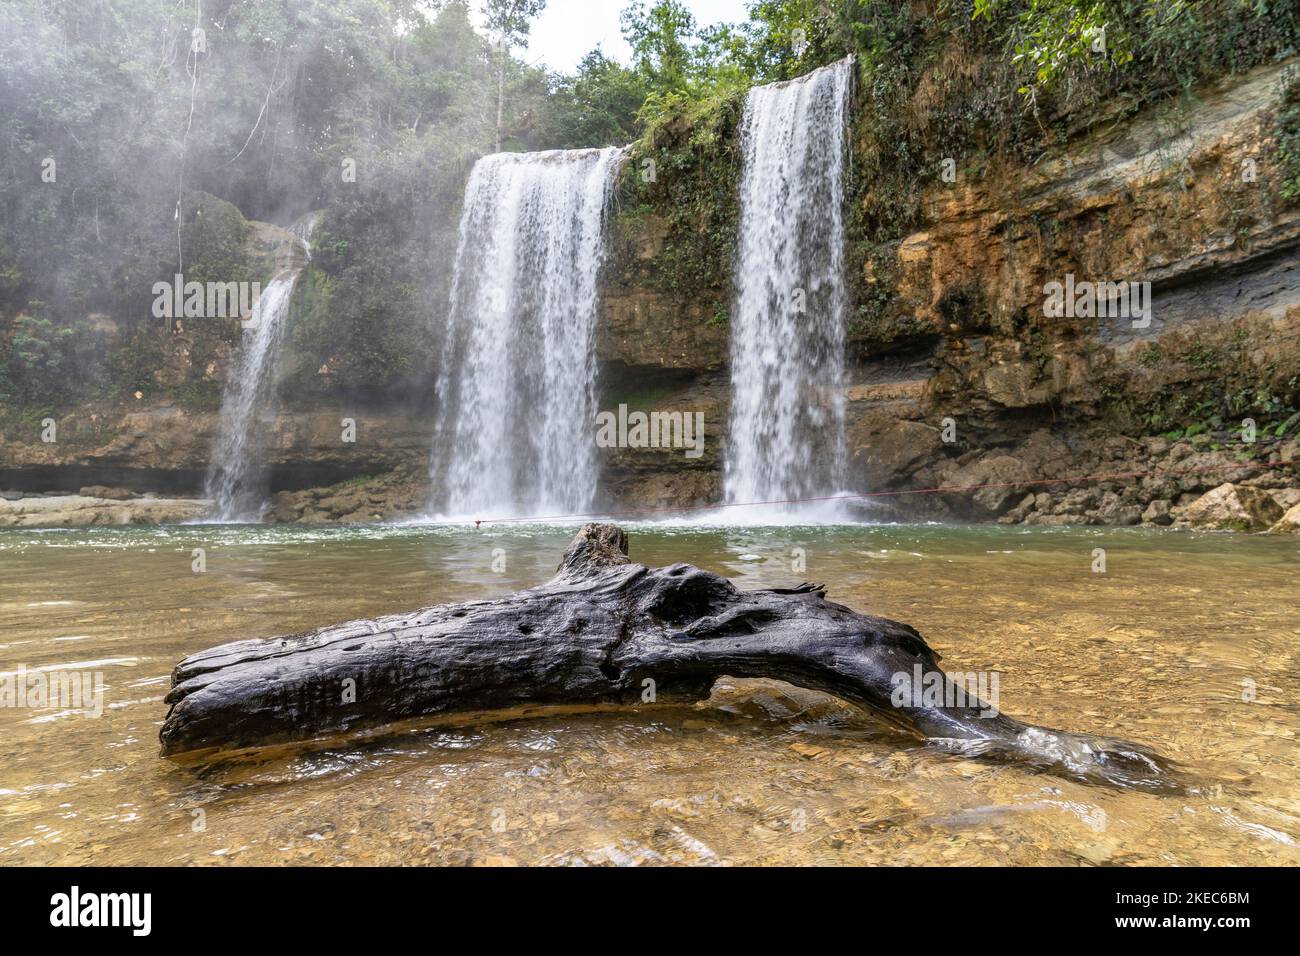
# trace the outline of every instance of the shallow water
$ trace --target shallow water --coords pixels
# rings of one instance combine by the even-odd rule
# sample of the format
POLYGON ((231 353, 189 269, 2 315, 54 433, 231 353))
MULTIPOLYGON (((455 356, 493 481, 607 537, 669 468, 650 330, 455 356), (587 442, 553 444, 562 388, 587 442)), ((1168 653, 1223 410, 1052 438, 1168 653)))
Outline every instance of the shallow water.
POLYGON ((198 770, 159 760, 157 738, 171 666, 187 654, 233 639, 290 632, 353 618, 508 592, 550 576, 572 527, 322 529, 199 527, 0 532, 0 674, 39 667, 103 673, 103 716, 65 710, 0 707, 0 864, 444 863, 1219 864, 1300 864, 1300 771, 1297 767, 1296 647, 1300 647, 1300 540, 1123 530, 925 527, 631 528, 632 558, 651 565, 687 560, 752 587, 824 581, 833 600, 914 624, 953 669, 998 671, 1002 711, 1030 722, 1140 741, 1182 765, 1192 788, 1181 795, 1152 795, 1078 783, 1017 765, 982 762, 929 748, 830 698, 777 684, 723 680, 707 704, 593 711, 496 723, 407 727, 392 735, 198 770), (193 572, 194 548, 205 550, 206 572, 193 572), (1106 573, 1092 572, 1097 548, 1105 550, 1106 573))

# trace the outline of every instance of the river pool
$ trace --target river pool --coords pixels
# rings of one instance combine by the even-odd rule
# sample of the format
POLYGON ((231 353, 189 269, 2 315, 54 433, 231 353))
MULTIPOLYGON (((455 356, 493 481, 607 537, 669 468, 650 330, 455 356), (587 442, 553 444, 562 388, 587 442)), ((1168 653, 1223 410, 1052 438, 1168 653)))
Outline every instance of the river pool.
POLYGON ((1123 529, 877 525, 792 527, 629 526, 632 558, 646 565, 688 561, 751 587, 822 581, 835 601, 915 625, 952 669, 998 672, 1001 710, 1029 722, 1140 741, 1179 764, 1191 785, 1181 794, 1150 794, 1081 783, 1019 765, 979 761, 926 746, 835 699, 781 684, 723 679, 700 705, 570 711, 502 722, 486 719, 403 727, 400 732, 197 768, 160 760, 157 737, 172 666, 186 655, 229 640, 299 631, 332 622, 505 593, 548 578, 574 528, 537 526, 316 528, 207 526, 0 532, 0 674, 102 674, 102 708, 0 706, 0 864, 1050 864, 1300 864, 1300 770, 1297 766, 1300 539, 1123 529))

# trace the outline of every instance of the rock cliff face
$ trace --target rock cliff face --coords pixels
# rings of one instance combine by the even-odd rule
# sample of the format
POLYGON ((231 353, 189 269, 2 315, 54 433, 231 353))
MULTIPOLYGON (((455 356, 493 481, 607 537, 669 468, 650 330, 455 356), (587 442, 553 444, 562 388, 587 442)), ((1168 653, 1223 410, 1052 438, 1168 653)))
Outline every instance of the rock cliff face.
MULTIPOLYGON (((52 428, 39 416, 0 418, 0 493, 11 501, 0 509, 0 526, 76 525, 168 522, 203 518, 211 504, 199 500, 219 424, 218 403, 238 339, 237 320, 178 320, 170 332, 156 331, 159 351, 134 399, 100 401, 56 413, 52 428), (185 500, 162 499, 158 495, 183 496, 185 500)), ((365 521, 409 515, 422 510, 428 497, 427 478, 432 415, 408 410, 316 406, 308 410, 290 407, 275 417, 267 450, 269 490, 273 494, 272 521, 365 521)), ((239 221, 243 235, 241 255, 253 275, 267 276, 304 265, 302 244, 287 230, 271 224, 239 221)))
MULTIPOLYGON (((853 323, 847 420, 854 490, 890 493, 872 506, 881 518, 929 518, 1058 524, 1196 524, 1207 527, 1293 527, 1278 515, 1300 503, 1300 421, 1289 417, 1300 401, 1300 204, 1283 196, 1275 143, 1280 104, 1294 82, 1294 62, 1253 71, 1124 120, 1097 119, 1089 133, 1032 167, 958 168, 954 183, 935 180, 921 193, 922 227, 891 249, 892 262, 850 257, 861 289, 887 288, 891 309, 867 328, 853 323), (1150 319, 1044 314, 1047 286, 1068 281, 1150 283, 1150 319)), ((637 511, 710 505, 719 502, 730 390, 727 288, 678 290, 671 230, 682 222, 652 204, 617 220, 603 283, 598 339, 602 408, 703 413, 704 453, 689 458, 682 449, 604 449, 601 508, 637 511)), ((420 512, 426 500, 432 410, 291 409, 276 421, 270 463, 275 521, 373 520, 420 512), (344 418, 356 419, 356 442, 343 442, 344 418)), ((214 412, 194 412, 171 401, 146 399, 77 409, 58 420, 58 442, 42 443, 38 423, 6 422, 0 438, 0 490, 75 492, 89 484, 176 495, 198 495, 216 425, 214 412)), ((167 339, 159 381, 221 380, 230 346, 209 356, 184 329, 167 339)), ((286 245, 273 227, 253 228, 252 239, 265 257, 286 245)))
MULTIPOLYGON (((432 419, 401 412, 370 413, 339 408, 309 412, 285 413, 276 417, 268 450, 270 491, 286 493, 275 498, 274 520, 323 520, 387 518, 419 511, 427 498, 428 452, 432 419), (338 500, 334 486, 346 484, 351 492, 367 488, 373 478, 377 487, 353 502, 338 500), (355 429, 348 429, 345 440, 345 418, 355 422, 355 429), (405 486, 398 491, 395 477, 405 486)), ((109 405, 75 410, 57 422, 57 441, 49 443, 12 436, 0 444, 0 488, 31 493, 57 491, 72 493, 91 483, 134 491, 199 496, 218 422, 216 412, 197 412, 162 403, 141 409, 109 405)))
MULTIPOLYGON (((1274 164, 1274 129, 1294 63, 1257 70, 1126 120, 1094 123, 1092 133, 1035 166, 958 172, 952 184, 936 180, 922 195, 923 228, 898 243, 891 268, 863 263, 862 287, 888 284, 894 311, 872 329, 850 328, 855 360, 847 396, 850 446, 856 490, 870 492, 978 486, 966 493, 891 495, 875 507, 882 517, 932 517, 1041 523, 1172 524, 1200 494, 1229 481, 1263 490, 1285 507, 1300 499, 1298 470, 1279 464, 1298 457, 1295 422, 1280 435, 1257 420, 1255 442, 1244 441, 1243 420, 1222 415, 1223 405, 1294 407, 1300 395, 1300 209, 1280 196, 1281 173, 1274 164), (1043 307, 1049 282, 1150 282, 1150 320, 1090 315, 1048 316, 1043 307), (1118 475, 1109 481, 1065 482, 1064 477, 1118 475)), ((607 294, 601 359, 618 373, 674 382, 666 405, 708 407, 722 439, 726 422, 726 328, 701 312, 701 297, 675 299, 659 291, 664 221, 650 214, 615 258, 607 294)), ((687 470, 645 463, 632 481, 626 468, 612 468, 610 490, 620 500, 637 503, 650 487, 671 498, 687 470)), ((692 504, 718 487, 695 473, 675 504, 692 504)))

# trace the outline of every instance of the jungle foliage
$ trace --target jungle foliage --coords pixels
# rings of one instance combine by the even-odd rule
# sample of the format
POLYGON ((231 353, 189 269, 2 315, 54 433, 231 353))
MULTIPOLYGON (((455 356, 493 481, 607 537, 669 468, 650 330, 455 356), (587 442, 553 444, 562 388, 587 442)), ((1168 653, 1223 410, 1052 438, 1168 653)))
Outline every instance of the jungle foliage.
MULTIPOLYGON (((270 275, 248 247, 246 219, 288 224, 309 210, 326 209, 318 265, 331 279, 330 312, 312 336, 295 335, 296 368, 332 368, 333 375, 292 377, 284 386, 306 393, 405 394, 427 380, 430 331, 449 276, 460 192, 468 166, 495 143, 498 63, 465 3, 418 0, 10 0, 0 10, 0 218, 0 402, 71 401, 150 389, 139 377, 140 363, 168 350, 143 344, 163 329, 149 311, 153 283, 183 272, 187 280, 266 281, 270 275), (113 349, 95 374, 63 379, 53 396, 34 393, 12 341, 22 318, 39 318, 66 332, 92 314, 117 330, 113 349)), ((544 147, 556 124, 545 114, 556 79, 511 57, 505 66, 505 149, 544 147)), ((233 344, 238 329, 228 325, 187 331, 233 344)))
MULTIPOLYGON (((858 61, 849 226, 858 333, 886 340, 902 321, 888 272, 896 243, 918 223, 920 192, 948 156, 973 174, 1004 160, 1032 163, 1090 124, 1187 91, 1201 81, 1295 53, 1300 35, 1300 8, 1282 0, 753 0, 744 23, 701 27, 680 0, 633 0, 621 17, 633 55, 627 66, 593 50, 570 76, 527 65, 522 48, 505 57, 463 0, 6 0, 0 14, 0 361, 0 403, 55 403, 170 389, 209 396, 208 362, 195 361, 179 386, 152 366, 170 353, 148 308, 151 284, 184 269, 188 278, 267 280, 266 265, 248 249, 246 219, 288 224, 311 209, 326 211, 295 305, 281 386, 287 401, 423 399, 433 381, 454 256, 459 204, 468 169, 500 139, 507 150, 635 144, 620 195, 620 222, 629 229, 651 214, 667 221, 660 285, 682 296, 702 296, 725 321, 736 224, 739 117, 750 85, 791 78, 850 54, 858 61), (63 377, 38 371, 67 361, 99 363, 63 377), (68 337, 95 343, 66 358, 68 337)), ((234 344, 237 329, 192 329, 195 355, 214 355, 234 344)), ((1280 158, 1294 170, 1299 152, 1291 113, 1281 119, 1280 158)))

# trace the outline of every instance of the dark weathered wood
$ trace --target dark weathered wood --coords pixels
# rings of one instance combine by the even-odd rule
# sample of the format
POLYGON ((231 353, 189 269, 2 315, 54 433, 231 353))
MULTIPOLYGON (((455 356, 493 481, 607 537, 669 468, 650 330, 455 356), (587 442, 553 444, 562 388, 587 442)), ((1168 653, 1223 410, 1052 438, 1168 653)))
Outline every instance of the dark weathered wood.
POLYGON ((899 726, 969 754, 1019 757, 1078 776, 1140 786, 1164 786, 1169 774, 1156 758, 1138 745, 1029 727, 969 699, 966 706, 896 707, 893 702, 894 674, 938 673, 938 658, 913 627, 860 613, 825 599, 823 588, 806 584, 787 589, 741 591, 722 577, 683 563, 655 570, 629 561, 626 533, 614 525, 590 524, 575 537, 552 581, 503 598, 434 607, 410 613, 343 624, 292 636, 227 644, 190 657, 175 667, 167 717, 160 733, 163 755, 240 748, 300 740, 440 713, 496 710, 524 704, 581 704, 640 701, 651 680, 657 701, 703 698, 719 676, 772 678, 823 691, 868 708, 899 726))

